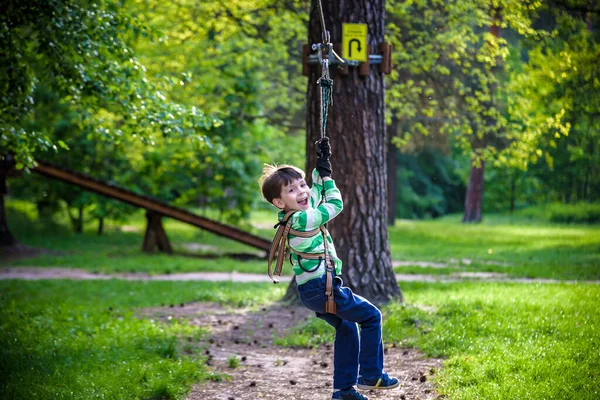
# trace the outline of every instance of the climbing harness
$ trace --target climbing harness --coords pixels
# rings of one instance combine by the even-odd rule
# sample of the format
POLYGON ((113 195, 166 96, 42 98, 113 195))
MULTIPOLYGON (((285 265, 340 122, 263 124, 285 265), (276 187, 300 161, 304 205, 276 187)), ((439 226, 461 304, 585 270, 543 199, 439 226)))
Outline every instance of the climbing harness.
POLYGON ((319 234, 323 235, 324 252, 320 253, 306 253, 298 252, 289 247, 291 251, 299 257, 299 264, 301 258, 312 260, 325 261, 326 277, 326 289, 325 294, 327 298, 326 305, 326 313, 336 314, 336 305, 334 300, 333 287, 334 262, 330 255, 328 248, 327 231, 325 225, 310 231, 298 231, 291 228, 291 217, 297 211, 288 211, 280 222, 276 225, 277 231, 269 251, 268 262, 268 275, 276 285, 279 281, 274 275, 281 276, 284 262, 286 249, 288 248, 288 235, 291 234, 298 237, 309 238, 319 234), (277 258, 274 271, 271 267, 277 253, 277 258))

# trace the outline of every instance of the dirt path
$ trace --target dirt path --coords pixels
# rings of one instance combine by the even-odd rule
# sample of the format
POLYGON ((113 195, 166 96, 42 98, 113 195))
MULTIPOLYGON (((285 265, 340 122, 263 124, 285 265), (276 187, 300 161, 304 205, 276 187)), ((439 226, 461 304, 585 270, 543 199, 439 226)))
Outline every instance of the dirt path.
MULTIPOLYGON (((277 347, 273 343, 273 336, 281 336, 310 317, 312 313, 304 307, 284 307, 278 304, 254 313, 248 310, 228 310, 216 305, 204 303, 193 303, 177 308, 157 308, 143 310, 142 316, 168 320, 186 320, 195 325, 210 329, 208 364, 217 371, 227 374, 232 379, 220 382, 209 382, 194 386, 187 400, 226 400, 285 399, 310 400, 331 398, 332 363, 333 359, 331 344, 314 349, 277 347), (230 357, 237 357, 239 364, 235 369, 229 366, 230 357)), ((441 398, 429 381, 441 366, 442 360, 425 358, 416 350, 398 348, 392 345, 386 345, 385 369, 401 380, 401 387, 397 390, 365 394, 371 399, 420 399, 425 400, 441 398)))
MULTIPOLYGON (((266 274, 254 274, 234 272, 194 272, 150 275, 145 273, 123 273, 101 274, 79 269, 47 267, 0 267, 0 280, 9 279, 37 280, 44 279, 104 280, 109 279, 156 281, 222 281, 245 282, 271 282, 266 274)), ((425 282, 452 282, 470 280, 493 282, 528 283, 583 283, 600 284, 599 280, 584 281, 562 280, 535 278, 511 278, 506 274, 491 272, 459 272, 448 275, 414 274, 395 274, 398 282, 420 281, 425 282)), ((286 282, 291 281, 291 276, 283 276, 279 281, 286 282)))
MULTIPOLYGON (((45 267, 2 267, 0 270, 0 280, 5 279, 19 279, 30 280, 53 279, 94 280, 105 280, 110 279, 154 281, 223 281, 246 282, 269 282, 270 280, 267 275, 253 274, 233 272, 197 272, 183 273, 161 274, 152 275, 145 273, 118 273, 108 274, 94 273, 80 269, 45 267)), ((283 276, 280 280, 289 282, 292 278, 283 276)))

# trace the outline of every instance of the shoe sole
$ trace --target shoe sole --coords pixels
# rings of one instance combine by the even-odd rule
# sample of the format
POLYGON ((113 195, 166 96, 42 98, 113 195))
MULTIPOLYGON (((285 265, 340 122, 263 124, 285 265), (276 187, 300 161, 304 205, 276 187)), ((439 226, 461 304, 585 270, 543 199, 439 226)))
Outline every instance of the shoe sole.
POLYGON ((363 390, 385 390, 397 388, 400 384, 400 382, 399 382, 394 385, 388 386, 371 386, 359 384, 357 384, 357 388, 363 390))

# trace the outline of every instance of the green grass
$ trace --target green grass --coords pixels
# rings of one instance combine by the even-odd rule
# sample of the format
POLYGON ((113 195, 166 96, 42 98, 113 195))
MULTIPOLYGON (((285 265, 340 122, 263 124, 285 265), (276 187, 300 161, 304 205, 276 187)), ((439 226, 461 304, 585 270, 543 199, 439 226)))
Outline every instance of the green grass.
MULTIPOLYGON (((194 381, 217 378, 205 369, 198 354, 183 354, 180 341, 185 336, 196 340, 204 333, 183 320, 162 323, 134 316, 137 308, 201 300, 240 306, 264 304, 283 295, 285 286, 195 282, 128 282, 112 281, 0 281, 0 398, 95 398, 105 393, 105 398, 181 398, 194 381)), ((453 399, 595 399, 600 394, 600 310, 600 286, 589 284, 558 284, 544 285, 464 282, 435 284, 414 282, 401 284, 408 305, 392 304, 384 308, 386 341, 417 347, 427 354, 446 358, 444 367, 435 379, 439 389, 453 399)), ((397 272, 448 274, 458 271, 501 271, 516 277, 536 277, 566 279, 600 279, 600 225, 558 225, 518 216, 487 216, 483 224, 463 225, 457 215, 433 221, 399 221, 389 230, 393 259, 446 263, 445 268, 398 267, 397 272)), ((10 228, 22 243, 47 248, 60 253, 0 263, 6 265, 78 267, 94 271, 142 271, 153 273, 211 270, 265 273, 265 261, 245 261, 142 254, 140 250, 145 222, 142 213, 135 213, 127 224, 138 232, 123 232, 110 223, 105 236, 94 235, 95 226, 87 225, 85 234, 71 234, 63 218, 52 221, 38 219, 32 206, 22 202, 8 202, 10 228)), ((181 251, 186 243, 200 243, 207 246, 198 253, 250 252, 254 250, 174 221, 165 220, 165 228, 174 246, 181 251)), ((312 347, 332 341, 333 331, 321 320, 311 319, 287 336, 276 340, 280 345, 312 347)), ((263 210, 255 214, 252 220, 267 226, 275 216, 263 210)), ((273 229, 254 229, 254 232, 269 238, 273 229)))
MULTIPOLYGON (((417 347, 430 356, 445 357, 444 366, 435 379, 438 389, 452 399, 597 399, 600 395, 600 312, 597 305, 600 301, 600 286, 589 284, 552 284, 540 285, 472 282, 427 284, 414 282, 401 284, 408 305, 392 304, 384 308, 384 340, 405 346, 417 347)), ((333 330, 320 320, 313 318, 297 329, 294 333, 278 340, 280 344, 292 346, 313 346, 333 340, 333 330)))
POLYGON ((567 279, 600 279, 600 225, 557 225, 527 222, 518 217, 492 216, 486 218, 482 224, 461 224, 459 216, 450 216, 441 219, 430 221, 399 221, 389 230, 392 259, 399 260, 430 261, 448 263, 448 269, 440 271, 430 268, 397 268, 396 272, 419 273, 448 273, 461 271, 501 272, 516 277, 525 277, 567 279))
POLYGON ((185 303, 192 301, 214 301, 235 307, 265 304, 282 296, 284 288, 254 284, 242 284, 195 282, 131 282, 111 280, 107 281, 0 281, 0 399, 182 399, 193 383, 204 380, 223 378, 208 371, 201 356, 202 344, 198 342, 206 332, 201 328, 192 326, 186 321, 173 319, 166 323, 134 315, 136 308, 185 303))
MULTIPOLYGON (((395 270, 400 273, 445 275, 461 271, 505 273, 514 277, 524 277, 583 280, 600 278, 600 225, 566 225, 552 224, 518 214, 514 216, 487 215, 482 224, 461 224, 459 216, 449 216, 438 220, 424 221, 399 220, 389 230, 391 251, 393 260, 416 261, 433 261, 448 264, 443 268, 423 268, 416 266, 399 267, 395 270)), ((136 212, 125 225, 131 232, 125 232, 116 224, 107 223, 106 234, 99 236, 95 234, 95 224, 87 225, 84 234, 72 234, 63 216, 58 216, 55 221, 39 220, 33 204, 12 200, 7 203, 9 223, 14 234, 22 242, 32 246, 48 248, 59 253, 18 260, 0 261, 0 265, 23 266, 52 266, 80 268, 97 272, 130 272, 167 273, 199 271, 243 272, 265 274, 265 260, 241 261, 225 257, 213 258, 200 258, 201 254, 222 255, 228 253, 256 253, 255 249, 170 219, 164 219, 165 229, 176 252, 174 256, 158 254, 145 254, 140 251, 145 224, 143 212, 136 212), (197 256, 183 256, 182 252, 191 253, 197 256), (190 251, 190 245, 202 248, 190 251)), ((253 213, 252 224, 268 227, 275 217, 274 213, 265 210, 253 213)), ((247 222, 245 228, 270 240, 274 232, 271 228, 250 228, 247 222)), ((284 274, 291 274, 291 268, 284 268, 284 274)))
MULTIPOLYGON (((35 210, 31 204, 14 200, 7 203, 10 230, 19 241, 30 246, 51 249, 53 253, 24 259, 0 260, 0 265, 80 268, 95 272, 145 272, 153 274, 164 273, 215 271, 222 272, 238 272, 266 274, 266 262, 261 258, 242 261, 220 255, 226 254, 241 253, 261 255, 264 254, 251 247, 229 240, 180 222, 165 218, 163 223, 176 254, 172 256, 161 254, 146 254, 141 251, 145 226, 145 220, 142 212, 135 213, 125 225, 126 229, 109 221, 105 227, 106 233, 98 237, 95 224, 88 224, 83 234, 74 234, 64 219, 60 215, 54 220, 39 219, 35 210), (197 249, 189 246, 202 247, 197 249)), ((284 268, 284 275, 291 275, 291 268, 284 268)))

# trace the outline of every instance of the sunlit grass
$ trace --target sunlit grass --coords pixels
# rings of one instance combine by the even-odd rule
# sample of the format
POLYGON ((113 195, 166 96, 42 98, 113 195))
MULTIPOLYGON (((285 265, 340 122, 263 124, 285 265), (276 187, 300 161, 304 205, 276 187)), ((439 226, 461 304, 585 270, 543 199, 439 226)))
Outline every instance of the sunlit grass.
MULTIPOLYGON (((501 272, 520 277, 538 277, 562 279, 600 279, 600 226, 578 225, 521 224, 519 219, 512 220, 507 217, 489 217, 481 224, 462 224, 458 216, 450 216, 438 220, 428 221, 415 221, 399 220, 389 230, 392 259, 399 260, 432 261, 450 264, 447 272, 462 271, 470 271, 501 272)), ((412 268, 410 273, 429 273, 433 271, 412 268)), ((404 270, 398 267, 397 272, 404 270)))

